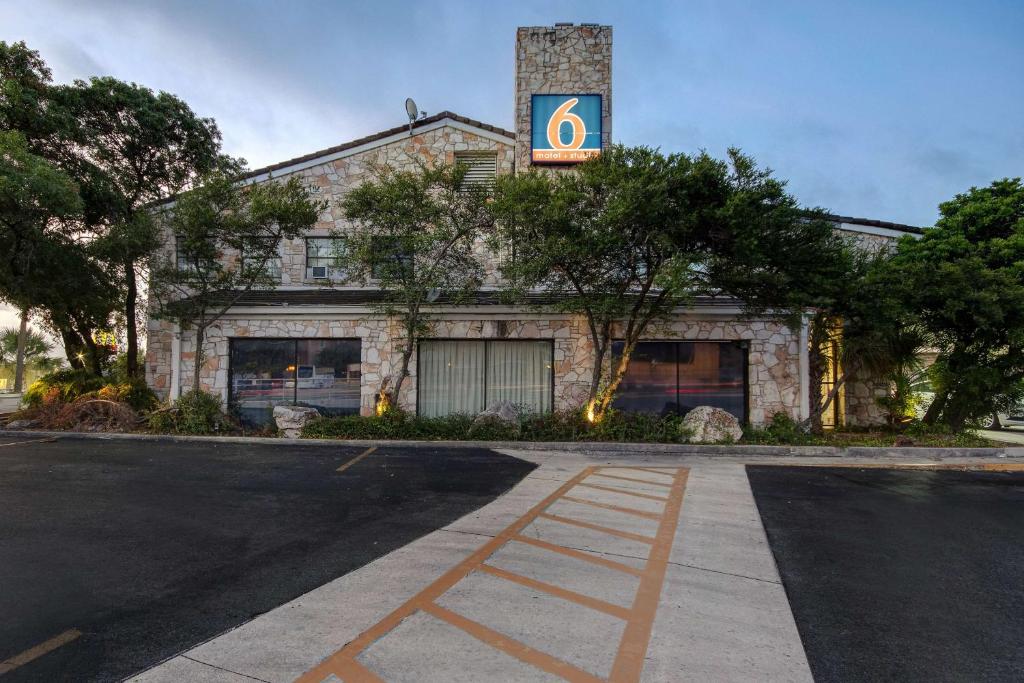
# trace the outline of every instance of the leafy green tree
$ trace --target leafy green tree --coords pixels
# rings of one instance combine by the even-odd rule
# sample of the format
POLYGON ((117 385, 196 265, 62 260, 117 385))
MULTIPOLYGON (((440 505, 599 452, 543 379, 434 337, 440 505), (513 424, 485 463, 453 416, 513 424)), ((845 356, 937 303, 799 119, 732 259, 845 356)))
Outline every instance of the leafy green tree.
POLYGON ((904 305, 902 320, 920 329, 929 345, 939 352, 931 374, 936 395, 924 419, 929 424, 941 422, 958 431, 968 421, 983 418, 1017 398, 1024 375, 1024 187, 1019 179, 1001 179, 984 188, 973 188, 940 205, 940 220, 920 239, 903 238, 889 263, 883 283, 897 293, 904 305))
POLYGON ((555 295, 553 308, 585 317, 596 356, 587 407, 589 416, 597 422, 607 413, 636 346, 652 326, 701 295, 733 295, 742 297, 748 309, 799 322, 799 313, 815 303, 815 294, 803 279, 805 268, 822 273, 811 277, 824 280, 833 260, 845 255, 844 246, 833 239, 832 225, 819 213, 804 211, 784 189, 784 185, 735 149, 724 162, 706 155, 662 154, 649 148, 613 146, 599 157, 577 166, 573 173, 530 172, 499 179, 493 209, 496 219, 493 246, 512 245, 515 254, 501 268, 514 298, 540 288, 555 295), (621 339, 622 355, 610 359, 612 344, 621 339))
MULTIPOLYGON (((59 363, 59 359, 55 359, 49 356, 52 346, 44 335, 29 328, 25 339, 24 352, 24 358, 28 364, 47 371, 54 368, 54 362, 59 363)), ((14 363, 16 359, 19 340, 19 328, 11 327, 0 329, 0 364, 10 365, 14 363)))
POLYGON ((75 117, 74 132, 77 154, 71 165, 79 182, 85 206, 85 224, 96 236, 89 246, 93 255, 108 266, 119 282, 125 330, 128 377, 138 377, 138 313, 139 283, 148 257, 159 245, 159 234, 149 206, 191 187, 199 177, 209 173, 225 160, 221 153, 221 135, 212 119, 199 117, 181 99, 164 92, 156 93, 142 86, 103 76, 56 89, 54 98, 75 117))
POLYGON ((338 263, 348 280, 385 290, 387 299, 376 307, 380 313, 399 321, 404 333, 398 347, 400 360, 393 376, 385 379, 381 387, 381 406, 397 405, 403 383, 407 377, 416 338, 426 333, 430 326, 429 304, 440 300, 455 305, 469 301, 482 282, 484 266, 478 245, 490 218, 487 209, 490 188, 486 185, 466 182, 466 166, 459 164, 422 167, 415 171, 401 171, 388 168, 377 169, 376 177, 349 192, 341 204, 346 216, 355 228, 344 235, 344 248, 338 255, 338 263))
POLYGON ((156 218, 168 239, 176 235, 181 252, 170 260, 159 260, 152 264, 150 286, 158 304, 153 316, 175 321, 183 329, 194 328, 196 337, 193 389, 199 389, 206 330, 251 290, 279 285, 280 275, 271 268, 282 240, 298 238, 313 225, 327 204, 310 198, 309 192, 296 177, 283 182, 271 180, 247 186, 239 185, 234 176, 218 172, 165 208, 156 218))

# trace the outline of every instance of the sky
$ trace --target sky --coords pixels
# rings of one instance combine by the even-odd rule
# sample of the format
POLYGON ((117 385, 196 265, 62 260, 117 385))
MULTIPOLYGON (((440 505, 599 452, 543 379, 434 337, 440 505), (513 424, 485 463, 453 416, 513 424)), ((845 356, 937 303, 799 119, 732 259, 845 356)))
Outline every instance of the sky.
MULTIPOLYGON (((613 25, 613 137, 617 142, 655 146, 666 152, 708 151, 719 157, 736 145, 782 177, 802 203, 839 214, 927 226, 936 221, 938 203, 972 187, 1024 173, 1024 0, 865 0, 613 2, 585 1, 450 2, 365 0, 358 2, 183 0, 161 2, 92 0, 0 0, 0 41, 23 40, 49 63, 58 82, 106 74, 181 96, 198 114, 215 118, 223 134, 225 151, 260 167, 405 123, 404 100, 411 95, 428 114, 446 110, 512 129, 515 27, 589 22, 613 25)), ((11 312, 0 312, 0 327, 13 323, 11 312)))

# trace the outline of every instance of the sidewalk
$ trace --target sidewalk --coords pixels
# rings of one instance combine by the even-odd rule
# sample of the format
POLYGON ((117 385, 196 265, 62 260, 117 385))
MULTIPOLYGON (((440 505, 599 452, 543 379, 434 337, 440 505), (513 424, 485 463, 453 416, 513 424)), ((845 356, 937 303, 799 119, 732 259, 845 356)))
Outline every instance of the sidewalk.
POLYGON ((370 680, 420 681, 539 680, 811 680, 809 668, 742 465, 699 458, 649 455, 624 459, 526 451, 506 451, 542 465, 505 496, 446 527, 138 676, 137 681, 273 681, 370 680))

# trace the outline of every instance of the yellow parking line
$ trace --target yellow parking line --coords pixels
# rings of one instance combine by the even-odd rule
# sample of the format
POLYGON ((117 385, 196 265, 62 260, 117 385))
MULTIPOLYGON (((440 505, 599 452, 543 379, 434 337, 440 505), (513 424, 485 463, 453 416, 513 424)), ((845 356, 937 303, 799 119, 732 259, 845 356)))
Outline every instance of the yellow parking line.
POLYGON ((0 663, 0 675, 5 674, 50 652, 80 637, 82 633, 77 629, 72 628, 54 637, 0 663))
POLYGON ((368 448, 359 455, 337 468, 336 472, 342 472, 354 465, 377 450, 376 446, 368 448))

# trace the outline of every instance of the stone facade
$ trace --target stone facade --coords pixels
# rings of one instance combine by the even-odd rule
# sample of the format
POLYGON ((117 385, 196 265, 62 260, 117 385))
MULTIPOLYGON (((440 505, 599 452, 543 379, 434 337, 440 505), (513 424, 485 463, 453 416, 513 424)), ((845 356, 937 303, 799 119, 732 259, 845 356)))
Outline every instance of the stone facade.
POLYGON ((612 108, 611 71, 612 59, 612 26, 559 24, 553 27, 521 27, 517 30, 516 51, 515 108, 517 170, 527 169, 530 165, 531 95, 536 94, 600 94, 602 98, 602 147, 611 144, 612 108))
MULTIPOLYGON (((361 414, 372 414, 380 382, 397 370, 403 338, 394 323, 370 313, 323 312, 311 317, 246 317, 229 315, 207 330, 201 379, 203 388, 227 399, 228 383, 229 338, 358 338, 361 342, 361 414)), ((762 320, 739 321, 685 316, 652 329, 651 339, 703 341, 747 341, 748 349, 749 420, 759 425, 779 411, 798 419, 800 411, 799 337, 777 322, 762 320)), ((488 312, 436 312, 428 338, 481 339, 522 339, 553 340, 554 407, 559 410, 580 408, 585 401, 593 371, 594 355, 586 324, 582 318, 538 315, 532 320, 498 319, 488 312)), ((187 331, 180 336, 182 387, 189 387, 195 351, 195 335, 187 331)), ((403 386, 400 404, 411 412, 416 409, 416 357, 414 353, 408 379, 403 386)), ((153 357, 159 369, 171 362, 168 342, 172 331, 161 336, 160 351, 154 346, 153 357)), ((170 368, 155 374, 150 382, 157 391, 167 393, 170 368)))

